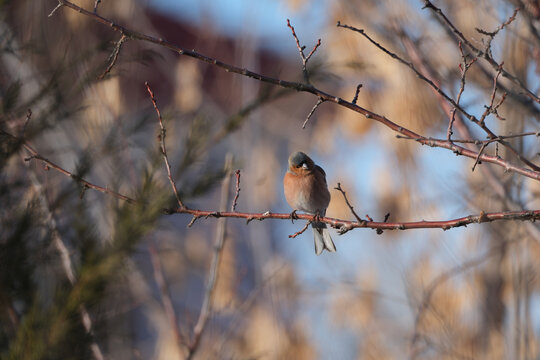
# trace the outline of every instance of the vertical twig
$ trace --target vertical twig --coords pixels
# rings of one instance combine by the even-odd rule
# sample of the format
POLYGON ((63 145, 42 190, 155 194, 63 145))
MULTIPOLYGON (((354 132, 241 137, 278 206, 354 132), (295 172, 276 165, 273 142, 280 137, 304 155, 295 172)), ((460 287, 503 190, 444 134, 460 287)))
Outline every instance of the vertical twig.
POLYGON ((235 171, 236 181, 236 185, 235 196, 231 207, 231 211, 234 212, 236 211, 237 202, 239 195, 240 189, 241 191, 240 184, 240 178, 241 174, 239 169, 235 171))
POLYGON ((358 98, 360 90, 361 89, 363 85, 362 84, 358 84, 356 88, 355 94, 353 99, 351 103, 356 105, 358 98))
MULTIPOLYGON (((214 251, 209 271, 203 302, 199 316, 193 332, 193 337, 189 347, 188 360, 192 358, 197 350, 206 325, 211 314, 214 290, 218 279, 218 271, 224 246, 226 233, 226 218, 220 218, 218 222, 214 247, 214 251)), ((220 211, 226 211, 229 200, 229 187, 230 187, 233 157, 230 153, 226 155, 225 164, 226 175, 223 181, 221 190, 220 211)))
POLYGON ((149 248, 149 253, 151 258, 154 274, 154 278, 159 287, 162 302, 167 318, 168 319, 173 332, 180 356, 183 354, 184 347, 184 343, 178 326, 178 322, 166 280, 163 271, 160 259, 154 244, 151 244, 149 248))
POLYGON ((297 47, 302 60, 302 69, 304 77, 305 82, 309 84, 309 78, 307 70, 307 63, 311 57, 315 52, 317 49, 321 44, 321 39, 319 39, 307 57, 305 56, 304 52, 305 46, 301 46, 300 43, 299 39, 296 34, 294 28, 291 24, 289 19, 287 19, 287 25, 291 30, 293 36, 296 42, 297 47))
POLYGON ((148 82, 145 82, 145 87, 146 85, 147 90, 150 95, 152 103, 157 114, 160 127, 160 135, 157 137, 160 142, 161 153, 162 153, 168 174, 168 178, 171 185, 177 201, 180 208, 185 208, 185 207, 180 198, 174 181, 171 174, 171 168, 166 151, 165 140, 166 130, 163 124, 162 117, 159 108, 158 108, 156 99, 153 92, 149 86, 148 82))

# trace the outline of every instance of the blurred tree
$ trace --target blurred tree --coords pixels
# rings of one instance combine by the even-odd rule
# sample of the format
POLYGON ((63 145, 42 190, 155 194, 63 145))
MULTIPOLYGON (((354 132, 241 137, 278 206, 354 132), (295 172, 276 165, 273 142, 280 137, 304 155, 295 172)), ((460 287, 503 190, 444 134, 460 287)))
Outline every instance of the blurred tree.
POLYGON ((0 1, 0 151, 0 357, 8 359, 335 358, 385 359, 538 358, 537 318, 539 229, 533 221, 539 217, 538 148, 540 11, 536 2, 507 0, 477 1, 340 1, 316 5, 299 0, 283 2, 295 16, 310 6, 323 6, 328 19, 319 34, 304 34, 301 23, 290 22, 291 44, 299 49, 286 58, 261 47, 250 28, 233 38, 221 34, 209 19, 196 26, 183 24, 136 1, 25 1, 0 1), (287 234, 298 232, 304 224, 258 218, 287 219, 281 185, 289 152, 300 149, 310 152, 326 170, 333 197, 327 215, 345 220, 326 219, 345 235, 337 240, 338 253, 315 258, 307 244, 308 232, 286 242, 287 234), (450 229, 441 236, 440 230, 380 231, 384 228, 405 229, 416 226, 450 229), (479 214, 452 224, 448 220, 473 213, 479 214), (348 228, 368 225, 379 232, 348 228), (460 229, 454 227, 477 222, 483 224, 460 229), (340 182, 347 195, 333 188, 340 182))

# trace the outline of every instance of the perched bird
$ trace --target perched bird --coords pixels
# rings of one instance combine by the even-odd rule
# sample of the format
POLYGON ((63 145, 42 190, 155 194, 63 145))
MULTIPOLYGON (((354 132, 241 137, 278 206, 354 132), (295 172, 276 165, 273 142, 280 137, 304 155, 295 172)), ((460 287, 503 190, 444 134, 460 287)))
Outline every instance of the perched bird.
MULTIPOLYGON (((302 152, 296 152, 291 154, 288 160, 288 169, 284 177, 284 190, 286 199, 288 203, 294 210, 292 214, 298 210, 311 214, 317 214, 324 217, 330 200, 330 194, 328 190, 324 171, 320 166, 316 165, 310 157, 302 152)), ((329 232, 325 223, 319 222, 313 222, 312 226, 314 234, 315 248, 316 255, 320 255, 325 249, 331 252, 335 252, 336 248, 330 236, 329 232)))

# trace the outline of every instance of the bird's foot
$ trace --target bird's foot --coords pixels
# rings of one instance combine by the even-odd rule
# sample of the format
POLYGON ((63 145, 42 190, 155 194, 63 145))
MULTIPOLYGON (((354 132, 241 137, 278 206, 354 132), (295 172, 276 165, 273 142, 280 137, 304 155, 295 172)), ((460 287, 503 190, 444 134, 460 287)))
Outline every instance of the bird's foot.
POLYGON ((320 216, 320 211, 318 210, 317 209, 314 215, 313 221, 315 222, 319 222, 321 217, 320 216))
POLYGON ((297 210, 294 210, 290 213, 289 218, 290 218, 292 223, 294 223, 294 220, 299 219, 298 215, 296 214, 297 210))

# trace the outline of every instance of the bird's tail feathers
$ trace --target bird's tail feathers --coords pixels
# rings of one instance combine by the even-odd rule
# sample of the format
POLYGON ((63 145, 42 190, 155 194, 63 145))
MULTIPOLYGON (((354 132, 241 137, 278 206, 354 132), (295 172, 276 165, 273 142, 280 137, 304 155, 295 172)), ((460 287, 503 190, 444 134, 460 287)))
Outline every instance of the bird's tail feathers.
POLYGON ((327 228, 313 227, 314 238, 315 246, 315 251, 316 255, 320 255, 323 251, 325 249, 330 252, 336 252, 336 248, 334 244, 327 228))

